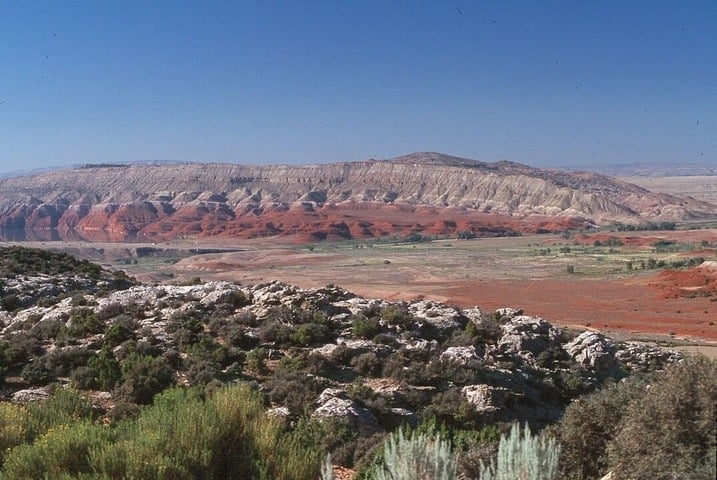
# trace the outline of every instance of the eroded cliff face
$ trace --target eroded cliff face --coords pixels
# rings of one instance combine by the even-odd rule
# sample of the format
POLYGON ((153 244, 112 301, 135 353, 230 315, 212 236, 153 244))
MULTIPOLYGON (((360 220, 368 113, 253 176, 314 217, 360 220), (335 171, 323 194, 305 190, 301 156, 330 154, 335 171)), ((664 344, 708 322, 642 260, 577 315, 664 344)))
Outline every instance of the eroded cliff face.
POLYGON ((302 166, 247 166, 227 164, 182 164, 107 166, 93 166, 0 180, 0 230, 58 231, 62 237, 75 235, 88 240, 116 240, 130 236, 144 238, 169 239, 181 236, 229 236, 249 238, 287 234, 308 240, 359 238, 412 233, 449 234, 468 230, 478 235, 558 230, 611 222, 675 221, 717 217, 717 205, 650 192, 643 188, 596 174, 543 170, 508 162, 487 163, 430 153, 418 153, 390 160, 302 166))

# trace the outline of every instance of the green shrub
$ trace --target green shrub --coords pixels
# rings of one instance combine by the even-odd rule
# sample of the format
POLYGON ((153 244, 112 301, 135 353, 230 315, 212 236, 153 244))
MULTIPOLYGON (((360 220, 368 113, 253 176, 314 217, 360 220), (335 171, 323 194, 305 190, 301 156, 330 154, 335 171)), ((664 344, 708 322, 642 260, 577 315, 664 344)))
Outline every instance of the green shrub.
POLYGON ((21 445, 8 452, 3 465, 3 480, 19 480, 47 478, 61 478, 62 474, 75 477, 82 472, 90 473, 89 456, 90 449, 107 441, 113 434, 112 430, 86 420, 69 424, 61 425, 49 430, 37 439, 34 443, 21 445))
POLYGON ((293 414, 300 414, 316 400, 323 386, 316 378, 303 372, 287 371, 279 371, 271 378, 264 385, 268 392, 269 399, 273 404, 286 406, 293 414))
POLYGON ((365 376, 369 376, 369 377, 378 375, 381 371, 382 367, 382 363, 378 356, 373 352, 364 352, 351 360, 351 366, 355 368, 358 373, 365 376))
POLYGON ((268 357, 268 353, 266 349, 261 347, 251 350, 247 355, 247 368, 253 373, 261 375, 266 373, 266 361, 268 357))
POLYGON ((104 390, 112 390, 120 380, 122 376, 120 365, 110 348, 103 347, 97 356, 90 359, 88 363, 88 368, 91 374, 92 387, 104 390))
POLYGON ((25 332, 19 332, 11 336, 7 336, 5 340, 0 340, 0 363, 11 367, 20 364, 24 364, 32 357, 41 354, 43 350, 37 338, 25 332))
POLYGON ((9 312, 13 312, 21 307, 20 301, 17 295, 13 294, 6 294, 0 298, 0 307, 9 312))
POLYGON ((93 352, 84 347, 68 347, 66 348, 56 349, 38 358, 34 359, 23 368, 22 375, 25 380, 36 385, 45 385, 53 381, 58 377, 62 377, 71 375, 72 371, 87 364, 88 360, 93 356, 93 352))
POLYGON ((658 374, 648 388, 635 397, 627 407, 622 421, 607 449, 610 468, 624 478, 639 478, 670 479, 676 478, 713 479, 717 474, 715 463, 715 453, 717 449, 717 362, 703 357, 691 357, 679 364, 671 366, 662 374, 658 374))
POLYGON ((217 363, 209 359, 191 356, 184 360, 185 362, 186 379, 189 385, 205 385, 218 377, 220 371, 217 363))
POLYGON ((560 447, 555 440, 544 435, 532 436, 527 424, 523 430, 517 423, 512 426, 509 436, 502 436, 499 444, 497 461, 481 468, 481 480, 551 480, 557 478, 560 447))
POLYGON ((325 325, 316 323, 307 323, 300 326, 289 335, 289 339, 292 345, 305 347, 313 345, 327 343, 332 337, 332 333, 329 327, 325 325))
POLYGON ((14 447, 22 444, 27 441, 29 434, 28 430, 29 422, 29 413, 25 407, 5 402, 0 402, 0 466, 2 463, 5 453, 14 447))
POLYGON ((453 387, 443 392, 437 393, 431 397, 430 404, 423 409, 421 413, 422 418, 427 418, 434 419, 442 424, 455 428, 471 428, 480 417, 475 408, 466 398, 462 393, 460 387, 453 387))
POLYGON ((656 478, 661 479, 684 478, 715 478, 715 460, 717 429, 714 421, 717 402, 717 361, 698 356, 686 358, 683 362, 648 376, 634 376, 615 385, 609 385, 594 394, 584 397, 569 406, 557 430, 562 447, 561 463, 560 467, 563 478, 576 479, 595 479, 612 470, 621 478, 656 478))
POLYGON ((43 434, 50 429, 65 425, 70 425, 84 418, 92 418, 93 411, 91 402, 81 396, 77 390, 70 388, 57 388, 47 400, 32 403, 27 406, 29 415, 28 420, 28 435, 31 440, 43 434))
POLYGON ((368 318, 364 316, 355 316, 352 321, 352 333, 355 338, 371 339, 381 332, 381 327, 377 318, 368 318))
POLYGON ((369 477, 375 480, 454 480, 456 475, 457 462, 451 450, 449 442, 438 437, 433 437, 423 434, 405 434, 402 429, 389 436, 384 445, 382 463, 374 468, 369 477))
POLYGON ((64 326, 64 322, 58 319, 54 319, 50 320, 40 321, 30 329, 29 334, 39 340, 47 341, 56 338, 64 326))
POLYGON ((140 404, 151 404, 154 395, 162 391, 174 382, 173 372, 164 358, 133 353, 121 363, 122 379, 116 393, 121 397, 140 404))
POLYGON ((409 329, 414 326, 415 322, 413 317, 406 306, 402 304, 393 304, 385 307, 381 313, 381 318, 387 325, 401 329, 409 329))
POLYGON ((316 447, 302 443, 300 437, 284 430, 283 421, 266 417, 262 395, 244 386, 216 389, 206 398, 201 390, 173 388, 157 396, 153 405, 147 407, 136 417, 123 420, 111 427, 94 422, 89 412, 76 408, 82 403, 76 392, 59 390, 45 402, 36 405, 26 415, 21 407, 0 405, 0 421, 4 422, 0 437, 7 449, 1 477, 5 480, 40 478, 67 479, 139 479, 156 480, 205 479, 309 480, 318 477, 321 455, 316 447), (28 423, 37 427, 35 436, 23 428, 28 423))
POLYGON ((55 378, 47 366, 36 359, 36 360, 29 363, 24 366, 21 373, 22 379, 33 385, 46 385, 52 382, 55 378))
POLYGON ((135 331, 139 328, 139 324, 129 316, 122 314, 116 318, 112 324, 105 329, 104 334, 104 345, 110 348, 113 348, 128 340, 135 338, 135 331))
POLYGON ((51 275, 66 273, 84 274, 92 278, 99 278, 102 271, 101 267, 86 260, 79 260, 67 253, 58 253, 35 248, 28 248, 17 246, 0 248, 0 277, 13 277, 19 274, 28 275, 44 274, 51 275))
POLYGON ((598 392, 580 398, 568 406, 557 430, 561 447, 560 469, 562 478, 580 480, 597 478, 608 471, 607 444, 614 435, 622 421, 626 408, 633 399, 643 391, 645 385, 637 378, 631 378, 617 384, 607 384, 598 392))
POLYGON ((105 328, 104 321, 100 320, 97 314, 93 309, 86 307, 74 308, 70 315, 70 320, 66 328, 63 333, 65 337, 74 338, 84 338, 90 335, 104 332, 105 328))
POLYGON ((292 343, 291 337, 295 330, 292 326, 286 324, 279 321, 268 321, 263 324, 259 332, 259 337, 263 343, 273 343, 280 347, 288 347, 294 344, 292 343))
POLYGON ((379 444, 383 443, 377 438, 382 438, 381 434, 366 437, 362 437, 350 423, 342 419, 332 418, 312 419, 308 417, 302 417, 298 421, 293 433, 296 439, 303 445, 316 445, 320 451, 329 453, 333 463, 347 467, 353 467, 362 460, 364 456, 371 453, 372 442, 379 444))

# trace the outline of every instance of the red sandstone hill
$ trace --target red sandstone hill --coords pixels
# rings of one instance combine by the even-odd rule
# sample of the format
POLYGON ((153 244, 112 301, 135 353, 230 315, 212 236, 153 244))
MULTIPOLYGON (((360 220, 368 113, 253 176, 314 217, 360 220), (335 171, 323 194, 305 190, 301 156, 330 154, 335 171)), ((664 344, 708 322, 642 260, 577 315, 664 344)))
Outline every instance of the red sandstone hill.
POLYGON ((433 153, 419 153, 388 160, 297 166, 278 165, 252 166, 225 164, 92 165, 0 180, 0 232, 21 232, 29 239, 44 239, 57 231, 62 238, 91 240, 162 239, 191 236, 224 236, 248 238, 282 235, 305 241, 360 238, 417 233, 440 236, 469 231, 478 236, 550 231, 616 222, 632 223, 717 218, 716 204, 651 192, 641 187, 594 173, 545 170, 509 162, 487 163, 433 153))
POLYGON ((699 296, 710 297, 717 295, 717 262, 713 261, 706 261, 700 265, 686 270, 666 270, 658 274, 655 281, 651 286, 660 289, 664 298, 693 297, 699 296))

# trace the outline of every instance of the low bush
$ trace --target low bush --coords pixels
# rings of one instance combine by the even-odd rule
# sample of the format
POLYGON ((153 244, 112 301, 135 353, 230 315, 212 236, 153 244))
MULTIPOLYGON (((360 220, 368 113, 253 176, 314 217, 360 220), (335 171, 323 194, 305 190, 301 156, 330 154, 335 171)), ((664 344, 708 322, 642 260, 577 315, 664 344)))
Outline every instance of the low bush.
POLYGON ((0 413, 12 413, 13 431, 3 429, 0 438, 7 446, 0 476, 5 480, 24 480, 32 478, 80 479, 146 479, 150 480, 205 479, 309 480, 318 477, 321 454, 317 448, 303 443, 298 436, 285 430, 281 421, 267 417, 261 395, 245 386, 215 389, 208 398, 198 389, 171 389, 156 397, 154 404, 145 408, 138 416, 125 419, 110 427, 97 423, 86 411, 77 411, 77 397, 72 391, 65 395, 59 390, 45 402, 35 405, 28 415, 35 428, 33 435, 27 435, 17 426, 25 422, 24 410, 0 404, 0 413))
POLYGON ((281 371, 277 373, 265 383, 269 399, 274 405, 282 405, 286 407, 294 414, 304 414, 306 409, 310 409, 324 386, 314 377, 303 372, 287 371, 281 371))
POLYGON ((29 414, 26 408, 22 406, 4 402, 0 402, 0 466, 2 463, 5 453, 14 447, 23 444, 28 440, 29 434, 28 430, 29 418, 29 414))
POLYGON ((632 399, 607 450, 610 469, 618 472, 621 477, 667 479, 675 478, 712 479, 716 477, 715 454, 717 450, 717 362, 703 357, 694 357, 672 366, 653 380, 648 388, 632 399))
POLYGON ((120 397, 138 404, 150 404, 154 396, 162 391, 174 382, 173 372, 163 357, 155 357, 134 353, 121 362, 122 380, 115 393, 120 397))
POLYGON ((106 328, 104 332, 104 345, 108 347, 113 348, 128 340, 136 338, 135 332, 138 330, 139 326, 138 322, 128 315, 122 314, 117 316, 111 325, 106 328))
POLYGON ((354 317, 352 320, 352 333, 355 338, 372 339, 381 332, 381 327, 377 318, 370 318, 360 315, 354 317))
POLYGON ((351 361, 351 366, 361 375, 370 377, 377 376, 382 371, 382 363, 379 357, 373 352, 366 352, 354 357, 351 361))
POLYGON ((378 465, 374 467, 368 477, 377 480, 415 480, 420 479, 443 480, 455 480, 457 467, 456 459, 451 450, 449 442, 439 437, 435 438, 424 434, 416 434, 406 433, 401 429, 385 440, 382 458, 378 465))
POLYGON ((22 377, 31 384, 40 385, 45 385, 55 380, 59 377, 63 377, 70 376, 75 369, 86 365, 88 361, 93 355, 92 351, 84 347, 65 347, 67 348, 56 349, 46 354, 36 358, 25 366, 22 371, 22 377))
POLYGON ((105 325, 104 321, 100 319, 97 313, 89 307, 76 307, 70 314, 70 320, 67 329, 66 334, 71 337, 79 338, 83 338, 89 335, 94 334, 103 333, 105 329, 105 325))
POLYGON ((554 439, 544 435, 533 436, 527 426, 523 429, 518 424, 514 424, 509 435, 501 437, 498 449, 497 460, 481 467, 481 480, 552 480, 557 478, 560 447, 554 439))
POLYGON ((646 478, 669 479, 675 478, 708 479, 716 477, 715 454, 717 450, 717 428, 715 422, 717 399, 717 361, 698 356, 687 358, 681 363, 647 376, 634 376, 615 384, 610 385, 569 405, 559 426, 556 430, 563 449, 560 467, 563 479, 596 479, 612 470, 621 478, 646 478))
POLYGON ((388 326, 395 327, 401 330, 411 329, 415 325, 415 321, 405 304, 393 304, 385 307, 381 313, 381 318, 388 326))
POLYGON ((70 388, 57 388, 47 400, 29 404, 27 408, 29 416, 27 430, 29 440, 33 440, 39 436, 45 434, 48 430, 73 424, 81 419, 93 419, 94 412, 91 402, 81 396, 77 390, 70 388))

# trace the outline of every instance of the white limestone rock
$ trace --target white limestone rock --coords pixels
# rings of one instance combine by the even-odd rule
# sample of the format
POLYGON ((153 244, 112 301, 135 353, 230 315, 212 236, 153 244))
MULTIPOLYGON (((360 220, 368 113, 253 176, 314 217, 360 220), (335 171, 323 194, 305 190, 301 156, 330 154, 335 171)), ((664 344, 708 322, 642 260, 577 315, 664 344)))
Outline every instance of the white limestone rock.
POLYGON ((571 357, 579 364, 585 367, 597 370, 603 370, 612 367, 615 362, 615 358, 616 348, 613 342, 598 332, 589 331, 585 331, 573 340, 565 345, 564 348, 571 357))

